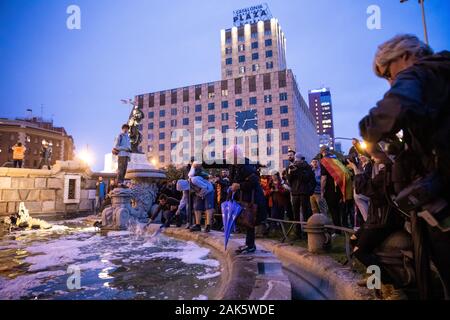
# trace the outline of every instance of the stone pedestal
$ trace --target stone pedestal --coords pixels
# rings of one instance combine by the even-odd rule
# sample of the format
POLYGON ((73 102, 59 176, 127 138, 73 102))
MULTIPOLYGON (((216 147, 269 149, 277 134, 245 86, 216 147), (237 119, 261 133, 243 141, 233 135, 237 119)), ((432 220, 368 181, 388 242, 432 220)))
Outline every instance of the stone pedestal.
POLYGON ((127 169, 126 178, 131 180, 131 185, 130 189, 115 188, 110 194, 112 201, 112 206, 105 209, 102 213, 102 228, 110 230, 124 230, 134 223, 141 222, 146 222, 148 219, 148 214, 156 200, 157 190, 156 183, 158 180, 166 178, 165 172, 157 169, 148 162, 146 156, 143 154, 132 153, 130 159, 127 169))

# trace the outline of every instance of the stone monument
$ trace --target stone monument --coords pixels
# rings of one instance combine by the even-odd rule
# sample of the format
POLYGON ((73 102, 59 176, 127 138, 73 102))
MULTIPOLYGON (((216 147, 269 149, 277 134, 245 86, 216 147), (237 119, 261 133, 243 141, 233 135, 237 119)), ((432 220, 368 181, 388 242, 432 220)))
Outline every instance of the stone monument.
POLYGON ((130 101, 133 107, 128 123, 130 126, 130 138, 132 145, 132 151, 125 178, 132 181, 129 189, 117 188, 110 193, 112 206, 106 208, 102 213, 102 224, 100 228, 110 230, 123 230, 128 229, 132 224, 148 221, 148 213, 155 202, 156 202, 157 190, 156 182, 161 179, 165 179, 166 175, 164 171, 156 169, 148 160, 146 155, 138 152, 140 143, 142 139, 139 130, 139 125, 143 116, 142 112, 137 105, 130 101))

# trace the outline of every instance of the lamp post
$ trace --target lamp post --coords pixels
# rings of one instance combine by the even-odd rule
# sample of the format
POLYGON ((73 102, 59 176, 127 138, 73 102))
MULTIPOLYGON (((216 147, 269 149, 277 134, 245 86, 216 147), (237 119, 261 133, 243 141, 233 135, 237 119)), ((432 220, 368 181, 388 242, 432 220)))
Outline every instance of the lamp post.
MULTIPOLYGON (((424 38, 427 45, 429 45, 428 35, 426 21, 425 11, 424 2, 426 0, 418 0, 419 4, 421 5, 422 13, 422 19, 424 31, 424 38)), ((405 2, 409 0, 400 0, 400 3, 404 3, 405 2)))

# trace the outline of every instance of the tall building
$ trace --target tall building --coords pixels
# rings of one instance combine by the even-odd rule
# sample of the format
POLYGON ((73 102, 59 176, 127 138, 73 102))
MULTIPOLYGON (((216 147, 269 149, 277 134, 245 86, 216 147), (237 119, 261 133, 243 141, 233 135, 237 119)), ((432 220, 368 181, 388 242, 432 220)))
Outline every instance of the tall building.
POLYGON ((0 167, 8 162, 12 161, 12 154, 11 147, 20 141, 27 149, 25 155, 24 168, 37 168, 40 161, 40 152, 43 139, 52 144, 52 155, 51 164, 53 164, 58 160, 72 160, 74 151, 74 142, 72 136, 68 135, 64 128, 60 127, 54 127, 52 121, 45 121, 41 118, 34 117, 26 119, 17 119, 13 120, 7 119, 0 119, 0 167))
POLYGON ((145 115, 142 128, 144 139, 141 147, 151 161, 162 167, 174 162, 174 154, 178 155, 179 147, 182 140, 183 162, 187 163, 191 158, 184 150, 189 149, 192 156, 197 155, 199 150, 213 159, 223 159, 224 151, 232 144, 243 144, 245 155, 252 158, 257 157, 259 162, 277 170, 285 167, 288 149, 293 148, 302 153, 309 159, 316 155, 318 142, 314 119, 300 93, 293 71, 286 68, 285 37, 277 20, 261 11, 262 5, 235 11, 247 13, 235 18, 235 27, 220 31, 221 41, 221 69, 222 79, 218 81, 139 95, 134 98, 145 115), (187 139, 182 139, 174 134, 176 129, 185 129, 184 138, 190 134, 194 136, 187 139), (208 136, 202 140, 194 137, 203 134, 208 136), (247 19, 256 16, 260 19, 247 19))
POLYGON ((327 146, 334 149, 334 135, 333 112, 332 107, 331 94, 329 88, 319 88, 321 89, 309 90, 309 108, 311 112, 315 118, 315 122, 317 133, 319 137, 319 146, 327 146))

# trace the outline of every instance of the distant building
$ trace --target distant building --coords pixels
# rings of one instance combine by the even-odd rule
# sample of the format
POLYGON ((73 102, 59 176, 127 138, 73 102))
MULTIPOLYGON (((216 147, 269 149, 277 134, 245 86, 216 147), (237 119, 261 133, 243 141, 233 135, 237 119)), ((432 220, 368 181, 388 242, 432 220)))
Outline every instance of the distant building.
POLYGON ((320 147, 324 145, 329 147, 333 149, 335 148, 334 143, 334 134, 333 111, 332 107, 331 94, 329 88, 320 88, 322 89, 310 90, 309 93, 309 108, 311 112, 315 118, 316 129, 319 136, 319 141, 320 147))
POLYGON ((68 135, 64 128, 60 127, 54 127, 52 121, 46 121, 40 118, 34 117, 27 119, 0 119, 0 166, 4 165, 8 162, 12 161, 12 154, 11 147, 20 141, 27 149, 25 156, 24 168, 37 168, 40 161, 40 152, 42 145, 42 141, 45 140, 52 144, 52 155, 51 164, 53 164, 58 160, 72 160, 74 156, 74 142, 72 136, 68 135))
MULTIPOLYGON (((256 6, 251 8, 235 11, 235 27, 221 31, 221 68, 222 80, 174 89, 138 95, 135 99, 145 115, 142 132, 144 137, 142 145, 143 152, 160 167, 166 166, 172 162, 171 154, 177 144, 172 139, 172 134, 175 129, 186 129, 193 136, 197 130, 204 133, 211 129, 222 132, 222 136, 205 142, 185 141, 182 148, 190 148, 193 156, 197 149, 203 150, 207 145, 221 144, 222 150, 235 143, 241 144, 239 140, 230 139, 227 133, 231 130, 240 130, 245 132, 254 130, 260 132, 264 129, 270 132, 262 138, 252 138, 257 144, 249 150, 244 150, 247 154, 258 155, 265 153, 281 166, 285 167, 289 147, 295 149, 310 159, 318 153, 318 139, 315 127, 315 121, 304 99, 300 93, 294 74, 286 65, 285 44, 286 40, 277 19, 271 18, 266 6, 256 6), (255 21, 250 18, 256 16, 263 20, 255 21), (196 123, 200 123, 200 127, 194 127, 196 123), (260 11, 252 13, 253 9, 260 11)), ((213 151, 210 158, 223 159, 223 155, 213 151)), ((190 157, 186 156, 184 162, 189 162, 190 157)))
POLYGON ((340 142, 335 142, 335 146, 334 147, 335 151, 336 151, 343 154, 342 149, 342 143, 340 142))

